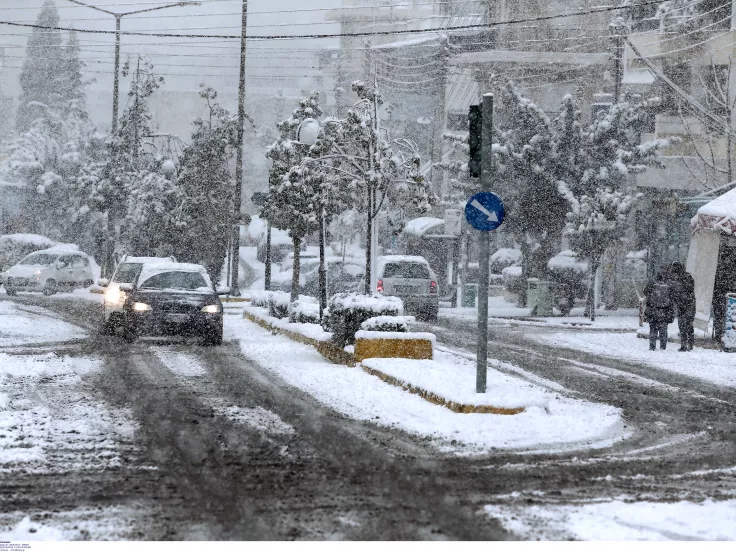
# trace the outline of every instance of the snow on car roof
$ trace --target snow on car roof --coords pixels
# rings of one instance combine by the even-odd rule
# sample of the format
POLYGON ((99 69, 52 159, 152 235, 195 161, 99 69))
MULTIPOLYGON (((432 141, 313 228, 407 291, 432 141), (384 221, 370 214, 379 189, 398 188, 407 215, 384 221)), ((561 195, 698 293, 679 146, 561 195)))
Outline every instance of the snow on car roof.
POLYGON ((407 222, 403 230, 403 233, 419 236, 424 236, 427 232, 436 227, 442 225, 444 230, 444 220, 439 218, 431 217, 418 217, 407 222))
POLYGON ((43 253, 46 254, 62 255, 63 254, 72 254, 81 256, 87 258, 89 258, 87 254, 80 250, 78 245, 74 244, 59 244, 43 250, 34 252, 33 254, 43 253))
POLYGON ((418 263, 426 265, 429 265, 428 261, 422 256, 396 255, 387 255, 385 256, 381 256, 377 259, 379 264, 383 263, 384 264, 390 262, 409 262, 418 263))
POLYGON ((49 247, 54 246, 56 242, 42 235, 30 234, 17 233, 15 234, 9 234, 0 236, 0 241, 10 241, 27 243, 35 245, 49 247))
POLYGON ((144 263, 167 262, 176 262, 175 257, 160 257, 138 256, 131 256, 127 255, 122 258, 121 263, 144 263))

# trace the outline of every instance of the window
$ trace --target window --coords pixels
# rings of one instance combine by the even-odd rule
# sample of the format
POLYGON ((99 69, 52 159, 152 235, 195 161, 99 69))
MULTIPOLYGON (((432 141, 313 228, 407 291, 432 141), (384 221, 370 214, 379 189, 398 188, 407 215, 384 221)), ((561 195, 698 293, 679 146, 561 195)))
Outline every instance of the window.
POLYGON ((141 263, 124 263, 119 265, 113 277, 112 281, 118 283, 133 283, 136 279, 141 271, 142 265, 141 263))
POLYGON ((75 256, 73 257, 72 258, 73 264, 72 266, 76 268, 82 268, 87 267, 89 263, 88 262, 87 258, 80 256, 75 256))
POLYGON ((54 263, 54 262, 58 257, 58 255, 48 254, 44 254, 41 253, 37 254, 29 255, 18 264, 23 265, 33 265, 48 266, 54 263))
POLYGON ((423 264, 411 262, 397 262, 393 263, 387 263, 384 268, 383 273, 383 278, 405 278, 428 279, 430 278, 429 270, 427 266, 423 264))
POLYGON ((207 282, 201 273, 195 272, 172 271, 154 275, 144 281, 139 289, 166 289, 189 290, 195 290, 199 288, 208 288, 207 282))

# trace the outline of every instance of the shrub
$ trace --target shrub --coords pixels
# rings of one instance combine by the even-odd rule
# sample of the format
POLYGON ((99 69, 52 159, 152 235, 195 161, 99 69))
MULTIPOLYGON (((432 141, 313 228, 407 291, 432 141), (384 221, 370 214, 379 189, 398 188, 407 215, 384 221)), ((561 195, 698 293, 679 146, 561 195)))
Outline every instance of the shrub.
POLYGON ((362 324, 371 318, 383 316, 399 316, 403 314, 403 303, 400 298, 376 295, 365 295, 354 293, 342 293, 331 297, 328 304, 329 316, 329 329, 333 334, 333 341, 340 347, 355 343, 355 333, 360 330, 362 324))
POLYGON ((265 308, 269 308, 269 303, 271 291, 257 291, 252 294, 251 301, 251 306, 265 308))
POLYGON ((290 294, 285 292, 277 291, 271 291, 268 302, 269 315, 280 319, 289 317, 290 294))
POLYGON ((319 304, 301 299, 293 302, 290 307, 289 322, 318 324, 320 323, 319 304))
POLYGON ((416 319, 412 316, 384 316, 376 316, 365 321, 360 325, 361 330, 369 331, 388 332, 399 332, 404 333, 408 331, 408 324, 414 322, 416 319))

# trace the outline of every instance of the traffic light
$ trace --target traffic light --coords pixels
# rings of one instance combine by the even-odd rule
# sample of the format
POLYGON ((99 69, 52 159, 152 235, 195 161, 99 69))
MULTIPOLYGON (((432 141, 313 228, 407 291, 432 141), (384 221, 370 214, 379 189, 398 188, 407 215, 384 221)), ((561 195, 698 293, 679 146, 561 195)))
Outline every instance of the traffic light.
POLYGON ((469 136, 468 140, 469 146, 469 160, 468 165, 470 176, 478 178, 481 176, 481 157, 482 135, 482 105, 471 105, 469 108, 469 136))

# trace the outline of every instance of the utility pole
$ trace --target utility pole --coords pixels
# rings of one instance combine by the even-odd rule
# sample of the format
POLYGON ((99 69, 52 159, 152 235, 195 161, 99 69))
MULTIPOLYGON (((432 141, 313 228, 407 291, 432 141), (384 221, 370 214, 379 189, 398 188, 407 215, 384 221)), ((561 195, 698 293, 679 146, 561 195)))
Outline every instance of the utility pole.
POLYGON ((613 103, 616 104, 620 102, 621 91, 623 76, 623 65, 624 39, 627 29, 626 25, 621 17, 616 17, 609 25, 611 46, 613 61, 613 103))
POLYGON ((238 100, 237 145, 234 202, 234 213, 231 261, 232 265, 231 274, 231 295, 237 297, 241 295, 238 282, 239 274, 239 260, 240 226, 242 203, 243 166, 243 152, 245 109, 245 86, 246 52, 247 18, 248 13, 247 6, 247 0, 242 0, 242 7, 240 72, 238 100))

